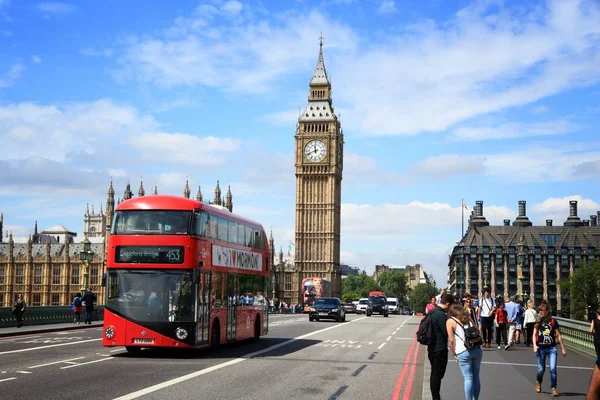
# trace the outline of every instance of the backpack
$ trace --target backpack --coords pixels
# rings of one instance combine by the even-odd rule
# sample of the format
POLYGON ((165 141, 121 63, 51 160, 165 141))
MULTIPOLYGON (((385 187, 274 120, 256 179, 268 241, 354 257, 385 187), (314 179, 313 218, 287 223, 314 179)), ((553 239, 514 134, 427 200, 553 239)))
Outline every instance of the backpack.
POLYGON ((431 316, 435 311, 432 310, 426 314, 424 318, 420 321, 419 327, 416 333, 417 340, 420 344, 428 346, 432 343, 433 339, 433 327, 431 319, 431 316))
POLYGON ((82 306, 82 302, 80 297, 76 297, 74 301, 75 308, 76 307, 80 307, 82 306))
POLYGON ((455 319, 458 325, 460 325, 463 329, 465 336, 461 338, 455 331, 457 337, 462 340, 464 344, 466 349, 468 350, 480 347, 483 343, 483 340, 480 334, 479 330, 470 324, 465 328, 459 321, 455 319))

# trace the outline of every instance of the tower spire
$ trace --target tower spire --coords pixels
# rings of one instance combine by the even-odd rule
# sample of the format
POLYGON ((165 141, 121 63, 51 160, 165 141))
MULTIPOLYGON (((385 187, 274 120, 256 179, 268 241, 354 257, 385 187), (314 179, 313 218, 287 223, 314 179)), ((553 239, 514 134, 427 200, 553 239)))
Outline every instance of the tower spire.
POLYGON ((214 198, 214 204, 216 205, 220 205, 222 204, 221 199, 221 191, 220 187, 219 180, 217 180, 217 184, 214 193, 215 197, 214 198))
POLYGON ((230 190, 230 185, 228 185, 228 190, 227 190, 225 206, 230 212, 232 212, 233 206, 231 188, 230 190))
POLYGON ((89 211, 89 203, 86 203, 86 211, 85 216, 89 216, 90 212, 89 211))
POLYGON ((138 192, 138 196, 141 197, 143 197, 145 195, 145 191, 143 187, 143 180, 141 177, 140 186, 138 192))
POLYGON ((2 243, 3 237, 3 213, 0 213, 0 243, 2 243))
POLYGON ((153 194, 156 195, 158 195, 158 192, 157 185, 155 185, 154 192, 153 194))
POLYGON ((186 184, 184 190, 184 197, 189 199, 190 197, 191 191, 190 191, 188 179, 186 179, 186 184))
POLYGON ((132 198, 133 197, 133 193, 131 191, 131 187, 129 182, 127 182, 126 187, 124 193, 123 201, 124 200, 128 200, 132 198))
POLYGON ((203 196, 201 191, 201 187, 199 184, 198 189, 196 197, 197 201, 202 202, 203 200, 203 196))
POLYGON ((323 57, 323 37, 322 32, 319 41, 320 49, 318 58, 314 73, 310 82, 311 86, 315 85, 320 86, 330 86, 330 82, 326 70, 323 57))

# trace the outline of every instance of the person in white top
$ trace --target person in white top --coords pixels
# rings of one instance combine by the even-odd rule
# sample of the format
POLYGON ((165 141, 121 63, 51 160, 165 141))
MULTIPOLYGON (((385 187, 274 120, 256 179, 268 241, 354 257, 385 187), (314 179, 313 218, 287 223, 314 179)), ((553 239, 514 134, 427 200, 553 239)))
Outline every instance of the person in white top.
POLYGON ((483 353, 481 346, 468 349, 465 344, 466 336, 466 329, 470 327, 475 327, 469 315, 460 304, 453 304, 448 311, 448 318, 446 325, 449 341, 450 350, 457 360, 464 378, 464 384, 465 398, 469 400, 478 400, 481 390, 480 373, 480 369, 483 353))
POLYGON ((479 302, 479 307, 482 327, 483 347, 491 347, 490 344, 492 341, 493 330, 494 320, 494 314, 497 308, 494 299, 490 297, 490 293, 489 288, 484 288, 484 295, 479 302))
POLYGON ((440 290, 440 294, 435 297, 436 298, 436 302, 437 304, 441 304, 441 297, 447 292, 445 288, 444 288, 440 290))
POLYGON ((533 345, 532 337, 535 324, 538 317, 538 314, 534 307, 533 300, 529 299, 526 305, 527 309, 525 310, 524 317, 524 324, 526 329, 526 333, 525 344, 528 347, 533 345))

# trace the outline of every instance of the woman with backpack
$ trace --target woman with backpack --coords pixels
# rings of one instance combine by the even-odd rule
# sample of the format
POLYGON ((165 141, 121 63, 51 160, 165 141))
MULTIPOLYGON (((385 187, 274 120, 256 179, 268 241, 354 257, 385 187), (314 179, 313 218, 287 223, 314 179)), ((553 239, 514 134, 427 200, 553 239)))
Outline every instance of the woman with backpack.
POLYGON ((74 313, 74 323, 76 324, 80 324, 80 319, 82 311, 82 300, 81 293, 77 293, 73 300, 72 309, 74 313))
POLYGON ((557 351, 556 346, 559 341, 563 357, 566 357, 567 353, 559 329, 558 322, 552 317, 550 306, 547 301, 542 301, 538 308, 539 316, 535 324, 533 334, 533 349, 536 354, 537 364, 537 372, 535 390, 537 393, 541 393, 541 386, 546 366, 546 358, 549 359, 551 386, 551 394, 558 398, 557 385, 557 351))
POLYGON ((466 400, 478 400, 481 391, 480 374, 480 368, 483 354, 482 345, 483 341, 478 329, 473 323, 470 314, 459 304, 453 304, 450 308, 448 313, 449 317, 446 323, 450 350, 457 360, 464 378, 464 388, 466 400))

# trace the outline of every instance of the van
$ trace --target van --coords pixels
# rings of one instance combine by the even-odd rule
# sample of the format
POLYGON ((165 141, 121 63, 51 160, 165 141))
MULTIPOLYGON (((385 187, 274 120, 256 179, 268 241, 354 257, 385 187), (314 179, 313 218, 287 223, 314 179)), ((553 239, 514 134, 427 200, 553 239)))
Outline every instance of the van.
POLYGON ((356 307, 356 313, 359 314, 366 313, 367 308, 368 304, 368 298, 361 298, 359 301, 357 306, 356 307))
POLYGON ((387 305, 388 309, 391 314, 399 314, 399 307, 398 300, 397 298, 393 298, 389 297, 391 298, 387 298, 387 305))

